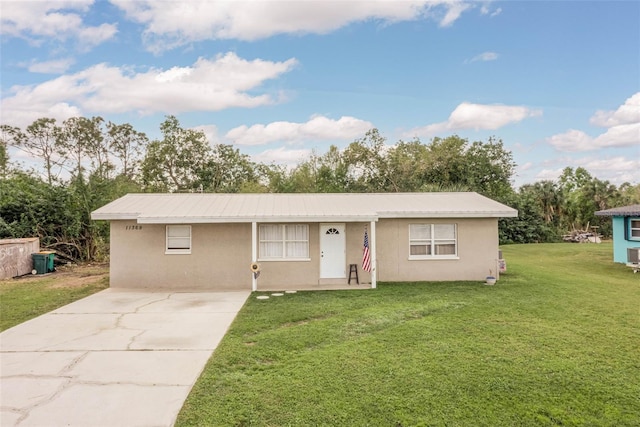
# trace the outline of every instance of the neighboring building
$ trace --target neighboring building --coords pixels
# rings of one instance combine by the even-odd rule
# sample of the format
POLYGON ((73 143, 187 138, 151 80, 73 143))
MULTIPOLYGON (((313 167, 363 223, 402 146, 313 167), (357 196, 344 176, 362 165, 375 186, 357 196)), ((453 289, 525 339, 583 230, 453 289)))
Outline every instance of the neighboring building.
POLYGON ((112 287, 230 290, 276 290, 331 289, 357 287, 354 280, 347 284, 351 264, 356 264, 360 281, 375 287, 377 281, 422 281, 484 280, 490 273, 497 276, 498 242, 498 217, 517 217, 516 210, 475 193, 414 193, 344 194, 129 194, 93 212, 92 220, 110 220, 110 279, 112 287), (361 271, 365 231, 368 238, 372 272, 361 271), (258 277, 249 269, 256 262, 260 269, 258 277))
POLYGON ((598 216, 608 216, 612 217, 613 244, 613 254, 614 262, 624 263, 628 263, 627 254, 627 249, 640 247, 640 204, 627 206, 603 210, 594 213, 598 216))

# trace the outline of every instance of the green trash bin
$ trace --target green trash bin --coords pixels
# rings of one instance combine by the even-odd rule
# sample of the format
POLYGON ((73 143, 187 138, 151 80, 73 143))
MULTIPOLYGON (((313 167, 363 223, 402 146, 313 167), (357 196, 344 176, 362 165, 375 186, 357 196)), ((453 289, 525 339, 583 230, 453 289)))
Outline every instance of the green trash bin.
POLYGON ((54 272, 54 259, 55 253, 51 251, 42 251, 38 253, 45 255, 46 259, 46 272, 54 272))
POLYGON ((43 274, 47 273, 48 254, 34 253, 32 255, 34 269, 36 272, 36 274, 43 274))

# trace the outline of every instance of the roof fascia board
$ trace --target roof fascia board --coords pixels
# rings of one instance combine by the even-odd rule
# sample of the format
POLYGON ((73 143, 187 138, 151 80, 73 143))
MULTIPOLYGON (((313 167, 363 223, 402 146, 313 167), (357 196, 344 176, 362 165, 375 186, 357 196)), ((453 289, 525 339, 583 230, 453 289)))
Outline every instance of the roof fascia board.
POLYGON ((109 213, 91 212, 91 220, 135 220, 139 218, 140 213, 109 213))
POLYGON ((364 216, 288 216, 286 217, 137 217, 137 222, 141 224, 183 224, 187 223, 191 224, 210 223, 250 223, 254 222, 263 223, 316 223, 339 222, 365 222, 378 221, 378 217, 364 216))
POLYGON ((189 217, 185 216, 175 217, 167 217, 141 216, 137 214, 120 214, 92 213, 91 220, 136 220, 141 224, 167 224, 196 223, 249 223, 253 222, 272 223, 312 222, 316 223, 337 222, 366 222, 377 221, 381 218, 392 219, 406 218, 410 219, 429 218, 488 218, 517 217, 517 211, 509 212, 436 212, 413 212, 409 213, 395 212, 383 212, 376 216, 356 216, 352 215, 346 216, 297 216, 275 217, 189 217))
POLYGON ((514 217, 518 216, 518 211, 506 211, 504 212, 412 212, 408 213, 398 212, 380 212, 378 217, 391 219, 402 218, 480 218, 491 218, 514 217))

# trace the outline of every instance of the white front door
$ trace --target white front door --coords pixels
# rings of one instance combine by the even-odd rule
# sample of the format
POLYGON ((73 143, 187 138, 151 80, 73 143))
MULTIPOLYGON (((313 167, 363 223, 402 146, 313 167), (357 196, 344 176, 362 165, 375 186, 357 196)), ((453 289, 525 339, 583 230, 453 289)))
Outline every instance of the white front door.
POLYGON ((320 224, 320 278, 346 278, 346 247, 345 224, 320 224))

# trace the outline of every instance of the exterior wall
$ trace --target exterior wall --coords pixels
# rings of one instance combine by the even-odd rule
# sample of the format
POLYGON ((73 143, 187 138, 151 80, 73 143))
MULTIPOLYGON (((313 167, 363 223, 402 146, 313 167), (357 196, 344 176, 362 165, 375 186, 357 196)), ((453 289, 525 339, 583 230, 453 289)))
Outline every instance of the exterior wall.
POLYGON ((625 216, 615 216, 612 218, 613 240, 613 254, 614 262, 621 263, 627 263, 627 249, 640 247, 640 241, 636 240, 625 240, 625 216))
MULTIPOLYGON (((134 221, 111 221, 111 286, 117 288, 135 288, 193 290, 228 290, 251 289, 251 224, 192 224, 192 254, 165 254, 165 225, 138 224, 134 221)), ((490 271, 497 276, 498 235, 496 219, 422 219, 418 220, 400 219, 382 219, 376 225, 378 281, 423 281, 484 280, 490 271), (458 260, 409 260, 409 223, 456 223, 458 235, 458 260)), ((360 285, 371 283, 371 274, 362 270, 362 259, 364 231, 370 227, 368 223, 346 223, 346 253, 345 278, 320 280, 320 223, 309 223, 309 260, 295 261, 259 261, 261 270, 258 280, 258 290, 324 289, 337 287, 358 289, 354 280, 348 286, 349 264, 357 264, 360 285)))
MULTIPOLYGON (((296 261, 278 261, 280 260, 259 261, 261 269, 260 275, 258 279, 258 290, 295 290, 304 287, 311 287, 318 286, 318 279, 320 274, 319 257, 319 224, 315 223, 309 223, 309 256, 310 260, 296 261)), ((251 236, 249 236, 248 245, 249 252, 251 248, 251 236)))
POLYGON ((165 254, 166 242, 166 225, 144 224, 140 225, 133 221, 111 221, 110 286, 116 288, 135 288, 193 290, 251 290, 251 273, 249 268, 251 261, 251 224, 192 224, 192 245, 191 254, 165 254))
POLYGON ((378 275, 378 281, 430 281, 483 280, 491 273, 497 277, 498 237, 498 223, 496 218, 484 218, 480 219, 383 219, 378 222, 376 230, 377 237, 378 275), (457 223, 458 250, 458 259, 426 260, 409 260, 409 227, 411 223, 457 223))
POLYGON ((11 278, 31 273, 34 267, 31 254, 39 252, 39 238, 24 238, 22 239, 8 239, 0 240, 0 279, 11 278))
MULTIPOLYGON (((368 223, 348 223, 346 231, 347 235, 347 279, 349 274, 349 264, 356 264, 360 284, 366 283, 367 284, 371 283, 371 273, 362 270, 362 262, 365 227, 368 232, 370 240, 371 238, 371 231, 368 223)), ((356 284, 353 280, 351 284, 356 284)))
MULTIPOLYGON (((348 289, 349 264, 357 264, 359 284, 370 283, 370 273, 363 272, 361 268, 364 232, 365 227, 368 223, 345 223, 346 245, 346 254, 345 277, 341 279, 320 279, 320 223, 309 223, 309 261, 259 261, 261 268, 261 273, 258 279, 258 290, 287 290, 310 289, 323 289, 339 287, 348 289)), ((352 280, 351 285, 357 289, 356 281, 352 280)))

